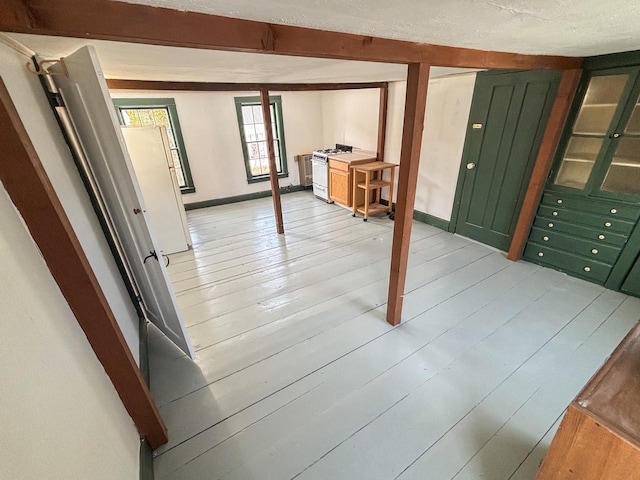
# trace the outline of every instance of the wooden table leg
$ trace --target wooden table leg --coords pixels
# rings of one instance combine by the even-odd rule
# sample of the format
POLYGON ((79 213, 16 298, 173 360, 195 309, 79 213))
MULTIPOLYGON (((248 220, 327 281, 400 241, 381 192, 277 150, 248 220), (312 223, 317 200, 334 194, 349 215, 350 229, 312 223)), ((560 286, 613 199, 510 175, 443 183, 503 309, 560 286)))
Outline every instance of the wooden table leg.
POLYGON ((393 200, 394 180, 395 167, 391 167, 393 168, 390 168, 390 182, 389 191, 388 208, 388 212, 392 211, 393 200))
POLYGON ((352 184, 352 216, 356 218, 357 206, 357 200, 356 202, 357 196, 357 173, 358 173, 356 169, 351 167, 351 171, 353 179, 352 184))
POLYGON ((370 194, 370 176, 371 172, 368 170, 366 171, 365 172, 365 194, 364 215, 364 221, 367 221, 368 217, 369 203, 370 198, 368 198, 370 194))

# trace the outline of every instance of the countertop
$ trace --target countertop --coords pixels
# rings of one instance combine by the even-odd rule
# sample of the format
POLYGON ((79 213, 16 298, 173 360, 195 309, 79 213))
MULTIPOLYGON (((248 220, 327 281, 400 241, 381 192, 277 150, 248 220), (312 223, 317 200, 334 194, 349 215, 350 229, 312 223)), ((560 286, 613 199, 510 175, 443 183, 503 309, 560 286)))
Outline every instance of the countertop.
POLYGON ((376 152, 369 151, 357 149, 353 149, 353 153, 347 153, 335 155, 328 155, 329 160, 334 160, 342 162, 349 164, 354 163, 360 163, 371 162, 376 160, 377 156, 376 152))

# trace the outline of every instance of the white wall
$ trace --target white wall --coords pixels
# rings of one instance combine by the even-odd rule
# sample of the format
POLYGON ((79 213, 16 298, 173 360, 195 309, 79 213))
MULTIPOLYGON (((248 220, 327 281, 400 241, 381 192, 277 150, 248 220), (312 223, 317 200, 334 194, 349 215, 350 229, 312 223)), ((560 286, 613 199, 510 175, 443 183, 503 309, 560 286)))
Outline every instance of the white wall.
MULTIPOLYGON (((256 92, 153 92, 111 91, 112 98, 174 98, 196 192, 182 196, 184 204, 270 190, 269 182, 247 183, 234 97, 257 96, 256 92)), ((280 179, 280 187, 300 185, 297 163, 293 160, 295 156, 323 146, 320 92, 270 92, 282 96, 282 106, 289 177, 280 179)))
POLYGON ((43 260, 38 249, 3 187, 0 183, 0 216, 2 223, 0 230, 0 305, 2 332, 0 336, 0 435, 2 446, 0 450, 0 478, 16 480, 47 479, 137 479, 139 475, 139 437, 134 425, 43 260))
MULTIPOLYGON (((446 220, 450 220, 452 210, 474 87, 476 72, 452 76, 435 78, 429 81, 426 111, 416 193, 415 210, 446 220)), ((406 82, 392 82, 390 86, 389 96, 388 125, 385 150, 385 161, 399 163, 406 88, 406 82)))
POLYGON ((0 43, 0 75, 5 83, 25 127, 93 269, 116 318, 134 358, 139 362, 139 323, 137 315, 130 299, 82 182, 38 80, 36 76, 28 73, 25 66, 28 59, 0 43))
MULTIPOLYGON (((450 220, 475 80, 475 73, 429 79, 426 113, 415 205, 414 209, 446 220, 450 220)), ((379 89, 362 90, 323 92, 322 101, 324 144, 329 145, 338 142, 376 151, 379 99, 379 89)), ((390 82, 389 87, 387 126, 384 161, 399 164, 403 123, 406 82, 390 82)))
POLYGON ((378 118, 380 89, 361 89, 356 90, 326 91, 322 92, 323 144, 326 149, 337 143, 344 144, 371 151, 377 151, 378 118))

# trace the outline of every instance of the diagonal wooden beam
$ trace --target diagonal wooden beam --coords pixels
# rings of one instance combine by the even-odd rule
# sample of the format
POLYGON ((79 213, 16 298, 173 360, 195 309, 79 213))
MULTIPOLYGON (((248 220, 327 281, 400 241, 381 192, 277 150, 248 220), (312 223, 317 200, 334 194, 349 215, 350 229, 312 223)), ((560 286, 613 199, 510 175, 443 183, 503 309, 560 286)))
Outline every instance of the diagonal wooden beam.
POLYGON ((507 257, 509 260, 516 261, 521 258, 529 233, 544 187, 563 128, 569 113, 572 102, 580 81, 582 70, 576 69, 574 70, 567 70, 563 72, 558 90, 543 137, 522 206, 507 257))
POLYGON ((133 4, 117 1, 95 0, 3 0, 0 4, 0 31, 96 39, 169 46, 232 51, 395 63, 427 63, 433 65, 454 67, 506 69, 566 69, 579 68, 581 58, 538 55, 528 55, 435 45, 282 25, 133 4))
POLYGON ((421 146, 424 123, 430 66, 425 64, 411 64, 408 69, 404 119, 401 149, 399 174, 393 238, 387 314, 386 319, 392 325, 398 325, 401 321, 402 308, 410 244, 410 240, 421 146))
POLYGON ((279 183, 275 154, 273 131, 269 95, 268 89, 261 89, 260 94, 261 104, 266 138, 267 148, 269 159, 269 172, 276 224, 276 229, 278 234, 284 234, 284 227, 281 203, 279 183))
POLYGON ((0 163, 0 178, 12 201, 22 216, 48 267, 98 358, 107 373, 140 434, 145 437, 154 449, 167 442, 167 431, 148 389, 120 330, 119 326, 80 244, 15 108, 4 83, 0 77, 0 148, 3 153, 0 163))

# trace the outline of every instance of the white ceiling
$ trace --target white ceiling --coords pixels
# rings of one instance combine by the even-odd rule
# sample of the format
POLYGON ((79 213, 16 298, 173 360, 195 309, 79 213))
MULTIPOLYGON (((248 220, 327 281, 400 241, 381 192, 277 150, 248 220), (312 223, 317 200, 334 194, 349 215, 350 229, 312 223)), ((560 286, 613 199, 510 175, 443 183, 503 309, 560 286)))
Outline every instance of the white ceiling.
MULTIPOLYGON (((20 34, 9 34, 14 39, 38 53, 44 58, 58 58, 68 55, 85 44, 95 45, 106 78, 171 81, 191 81, 245 83, 303 83, 387 81, 402 80, 406 79, 406 66, 402 65, 271 55, 229 52, 136 44, 117 42, 20 34)), ((472 71, 467 69, 439 68, 433 67, 431 77, 462 73, 472 71)))
MULTIPOLYGON (((640 0, 618 0, 611 2, 599 0, 283 0, 120 0, 136 3, 293 25, 437 44, 522 53, 586 56, 629 50, 640 49, 640 0)), ((404 80, 407 68, 402 65, 216 51, 33 35, 11 34, 17 40, 46 57, 65 56, 86 43, 95 45, 107 78, 177 81, 288 83, 355 82, 404 80)), ((433 67, 431 77, 462 73, 470 70, 433 67)))
POLYGON ((129 2, 269 22, 429 43, 481 49, 522 53, 588 56, 629 50, 640 49, 640 1, 634 0, 373 0, 123 0, 129 2))

